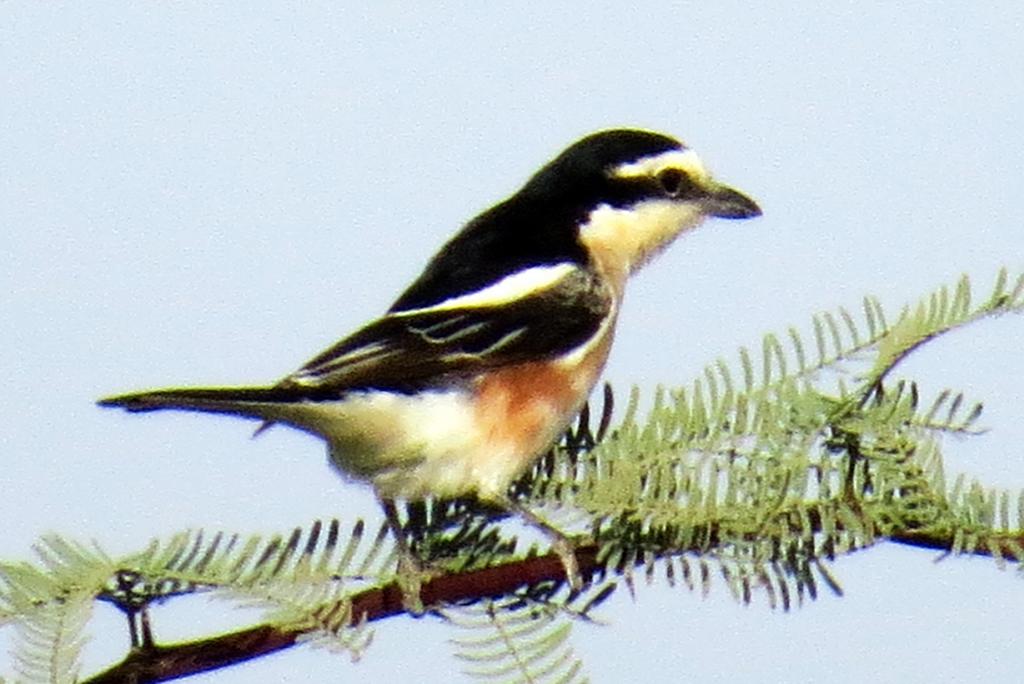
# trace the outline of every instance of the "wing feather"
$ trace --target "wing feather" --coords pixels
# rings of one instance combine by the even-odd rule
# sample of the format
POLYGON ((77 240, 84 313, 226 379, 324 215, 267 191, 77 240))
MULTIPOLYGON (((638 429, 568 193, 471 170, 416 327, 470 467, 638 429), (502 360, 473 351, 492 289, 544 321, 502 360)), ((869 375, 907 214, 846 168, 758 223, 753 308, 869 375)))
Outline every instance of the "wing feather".
POLYGON ((490 305, 480 298, 464 297, 472 305, 431 307, 391 312, 329 348, 282 381, 282 386, 297 385, 316 389, 315 395, 327 397, 360 390, 383 389, 409 393, 469 378, 484 370, 525 361, 561 356, 584 343, 601 329, 601 324, 612 311, 614 297, 595 275, 582 268, 563 269, 560 278, 515 300, 499 299, 490 305))

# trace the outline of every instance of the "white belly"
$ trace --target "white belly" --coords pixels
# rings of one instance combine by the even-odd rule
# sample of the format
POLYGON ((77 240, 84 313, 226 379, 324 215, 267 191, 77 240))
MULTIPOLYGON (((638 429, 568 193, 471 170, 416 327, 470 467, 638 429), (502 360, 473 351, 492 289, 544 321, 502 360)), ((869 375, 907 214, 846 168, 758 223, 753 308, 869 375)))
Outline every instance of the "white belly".
POLYGON ((529 362, 486 373, 458 389, 427 391, 409 395, 373 390, 349 393, 337 401, 302 402, 275 407, 274 414, 265 416, 322 436, 328 443, 331 462, 345 477, 371 483, 381 497, 414 500, 430 497, 448 498, 474 494, 484 499, 503 499, 510 484, 561 436, 591 390, 605 362, 611 344, 613 319, 608 319, 600 336, 554 362, 529 362))
MULTIPOLYGON (((302 405, 302 419, 288 421, 327 439, 330 461, 347 478, 371 483, 381 497, 417 500, 428 496, 453 497, 475 493, 485 498, 501 495, 532 461, 537 453, 519 453, 516 445, 502 443, 482 433, 467 392, 454 390, 405 395, 374 391, 352 394, 339 401, 302 405)), ((563 426, 558 426, 553 435, 538 436, 538 441, 551 442, 559 434, 563 426)))

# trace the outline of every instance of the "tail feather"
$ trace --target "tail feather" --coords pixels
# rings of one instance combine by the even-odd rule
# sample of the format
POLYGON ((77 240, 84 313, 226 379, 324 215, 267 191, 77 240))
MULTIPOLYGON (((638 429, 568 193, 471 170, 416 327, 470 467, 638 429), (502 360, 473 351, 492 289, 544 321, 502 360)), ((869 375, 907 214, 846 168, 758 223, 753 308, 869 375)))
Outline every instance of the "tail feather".
POLYGON ((104 398, 97 402, 98 406, 122 408, 130 412, 142 412, 162 410, 174 410, 229 414, 256 419, 266 419, 271 411, 270 406, 294 402, 299 399, 293 389, 281 387, 227 387, 223 388, 176 388, 127 394, 104 398))

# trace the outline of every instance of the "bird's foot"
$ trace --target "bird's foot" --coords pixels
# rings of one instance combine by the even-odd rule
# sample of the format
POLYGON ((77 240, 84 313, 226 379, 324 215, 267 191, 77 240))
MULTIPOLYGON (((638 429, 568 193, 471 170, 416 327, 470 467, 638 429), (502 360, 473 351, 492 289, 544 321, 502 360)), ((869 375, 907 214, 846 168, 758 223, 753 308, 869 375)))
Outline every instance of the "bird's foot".
POLYGON ((552 542, 551 549, 557 554, 561 561, 566 574, 566 578, 572 591, 578 591, 582 589, 584 584, 579 569, 579 565, 576 556, 576 546, 573 540, 563 534, 559 533, 557 538, 552 538, 552 542))
POLYGON ((380 497, 379 499, 387 521, 395 540, 398 554, 398 560, 395 581, 402 595, 402 605, 409 614, 415 617, 421 616, 427 611, 422 599, 421 592, 423 585, 441 573, 439 570, 416 555, 408 541, 393 500, 380 497))
POLYGON ((410 553, 400 553, 395 580, 402 595, 402 605, 409 614, 415 617, 420 617, 427 611, 422 599, 421 588, 439 574, 437 570, 410 553))
POLYGON ((517 501, 509 497, 497 502, 510 512, 517 515, 530 526, 539 531, 550 541, 552 551, 557 554, 561 561, 565 571, 567 581, 574 592, 583 588, 584 583, 576 556, 576 546, 573 539, 517 501))

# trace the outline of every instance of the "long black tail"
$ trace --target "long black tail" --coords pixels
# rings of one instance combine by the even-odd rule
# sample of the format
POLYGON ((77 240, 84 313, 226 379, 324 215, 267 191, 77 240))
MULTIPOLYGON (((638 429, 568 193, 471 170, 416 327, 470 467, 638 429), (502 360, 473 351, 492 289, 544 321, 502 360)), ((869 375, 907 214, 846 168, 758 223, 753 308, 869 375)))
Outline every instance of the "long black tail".
POLYGON ((296 402, 301 399, 295 389, 282 387, 226 387, 222 388, 175 388, 120 395, 102 399, 97 402, 98 406, 122 408, 130 412, 142 412, 162 410, 174 410, 230 414, 256 419, 266 419, 274 412, 273 407, 296 402))

